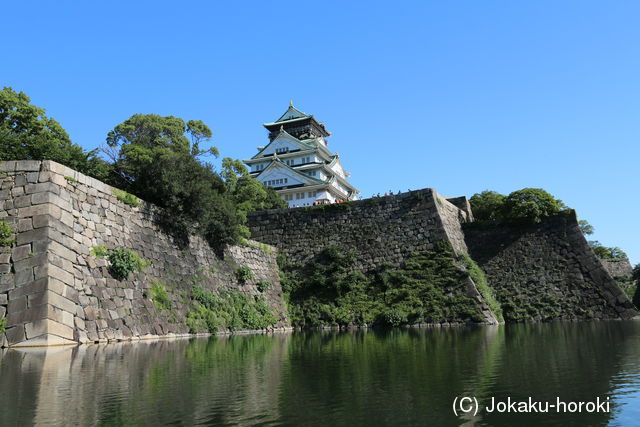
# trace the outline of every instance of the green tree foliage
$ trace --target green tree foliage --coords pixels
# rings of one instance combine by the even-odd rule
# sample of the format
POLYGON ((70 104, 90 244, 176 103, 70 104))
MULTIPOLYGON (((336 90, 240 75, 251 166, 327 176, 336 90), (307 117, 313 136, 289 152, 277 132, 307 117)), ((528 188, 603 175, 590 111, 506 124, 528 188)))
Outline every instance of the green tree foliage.
POLYGON ((476 220, 495 220, 502 219, 503 215, 503 208, 506 197, 503 195, 494 191, 486 190, 482 192, 474 194, 470 199, 473 215, 476 220))
POLYGON ((201 121, 186 121, 172 116, 165 116, 136 114, 110 131, 107 138, 114 164, 113 184, 165 209, 171 215, 168 226, 183 233, 200 233, 211 243, 217 246, 235 242, 248 235, 248 229, 244 225, 248 211, 279 206, 284 202, 279 197, 273 198, 274 193, 252 178, 240 161, 225 159, 223 163, 223 175, 227 182, 214 170, 212 164, 200 160, 205 154, 218 155, 218 150, 214 147, 203 149, 203 144, 208 143, 212 135, 211 130, 201 121))
POLYGON ((525 188, 514 192, 508 195, 504 203, 505 217, 511 219, 519 219, 540 222, 542 218, 556 213, 566 208, 562 201, 554 198, 551 194, 542 189, 536 188, 525 188))
POLYGON ((31 105, 27 95, 5 88, 0 94, 0 160, 38 160, 49 159, 66 165, 81 172, 95 177, 123 190, 116 193, 119 199, 133 206, 138 206, 137 196, 164 209, 171 216, 161 218, 165 226, 177 236, 184 238, 191 233, 199 233, 215 246, 237 242, 250 234, 245 225, 248 211, 283 207, 287 204, 274 191, 252 178, 244 165, 239 160, 225 159, 223 163, 224 180, 210 164, 202 160, 205 155, 219 156, 218 149, 212 146, 205 148, 212 136, 212 130, 202 121, 150 114, 135 114, 108 133, 106 153, 113 163, 109 163, 96 156, 96 150, 87 153, 79 146, 72 143, 67 133, 57 121, 46 116, 44 109, 31 105))
POLYGON ((578 220, 578 225, 580 229, 584 235, 592 235, 594 232, 594 227, 586 220, 578 220))
POLYGON ((110 166, 96 155, 96 150, 86 152, 78 145, 73 143, 64 129, 56 120, 45 115, 45 110, 30 103, 30 98, 22 92, 17 92, 6 86, 0 93, 0 160, 52 160, 99 179, 103 179, 107 176, 110 166))
POLYGON ((623 260, 628 258, 627 254, 621 249, 617 247, 606 247, 602 245, 599 241, 589 241, 589 244, 593 250, 596 255, 600 258, 606 260, 623 260))
POLYGON ((536 188, 525 188, 513 192, 506 196, 493 191, 488 190, 475 194, 471 197, 470 202, 474 216, 477 221, 504 220, 510 222, 540 222, 543 217, 549 216, 567 208, 561 200, 556 199, 545 190, 536 188))
POLYGON ((247 168, 240 160, 236 160, 229 158, 224 158, 222 164, 222 175, 225 181, 226 187, 229 194, 235 202, 237 210, 243 222, 245 221, 249 212, 256 210, 262 210, 287 207, 287 203, 279 196, 273 188, 264 186, 262 183, 251 177, 247 168))

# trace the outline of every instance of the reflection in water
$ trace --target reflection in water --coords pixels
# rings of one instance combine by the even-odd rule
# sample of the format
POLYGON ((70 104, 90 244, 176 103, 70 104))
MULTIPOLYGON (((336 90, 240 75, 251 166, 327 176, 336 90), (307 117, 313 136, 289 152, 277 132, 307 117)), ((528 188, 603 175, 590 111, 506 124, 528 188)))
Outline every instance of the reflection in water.
POLYGON ((153 425, 157 424, 200 425, 512 425, 558 424, 569 425, 635 425, 640 417, 640 359, 640 321, 561 324, 512 325, 495 327, 359 331, 350 333, 320 332, 147 342, 4 351, 0 364, 0 425, 48 424, 83 425, 153 425), (481 405, 488 405, 492 397, 552 401, 557 397, 567 401, 588 400, 611 395, 613 414, 486 414, 454 416, 451 405, 455 396, 475 396, 481 405))

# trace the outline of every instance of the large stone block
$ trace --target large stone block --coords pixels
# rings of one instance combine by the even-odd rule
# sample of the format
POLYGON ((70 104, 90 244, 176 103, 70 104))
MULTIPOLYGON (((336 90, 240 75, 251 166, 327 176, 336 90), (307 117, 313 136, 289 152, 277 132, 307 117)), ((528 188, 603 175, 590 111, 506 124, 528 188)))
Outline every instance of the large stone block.
POLYGON ((47 263, 47 253, 41 253, 37 255, 31 254, 26 258, 16 262, 13 265, 15 273, 27 269, 31 269, 34 267, 43 265, 47 263))
POLYGON ((16 161, 0 161, 0 171, 3 172, 11 172, 15 171, 16 161))
POLYGON ((17 287, 21 287, 29 283, 34 281, 34 273, 33 269, 27 269, 25 270, 18 271, 14 273, 14 285, 17 289, 17 287))
POLYGON ((29 244, 25 244, 23 245, 22 245, 12 249, 12 261, 15 262, 23 259, 27 257, 28 257, 31 252, 31 245, 29 244))
POLYGON ((7 326, 10 327, 23 324, 29 322, 31 322, 46 318, 48 313, 47 306, 45 305, 29 308, 25 310, 19 311, 8 311, 7 317, 7 326))
POLYGON ((50 192, 56 194, 60 194, 60 187, 53 183, 49 182, 42 182, 44 183, 30 184, 25 185, 25 193, 30 194, 44 192, 50 192))
POLYGON ((17 244, 22 245, 33 242, 39 241, 48 242, 52 234, 52 230, 46 227, 40 228, 17 234, 17 244))
POLYGON ((20 160, 15 162, 15 169, 13 170, 20 171, 39 171, 41 166, 41 161, 31 160, 20 160))
POLYGON ((25 334, 24 327, 22 324, 6 329, 6 337, 9 345, 15 344, 21 342, 25 340, 25 334))

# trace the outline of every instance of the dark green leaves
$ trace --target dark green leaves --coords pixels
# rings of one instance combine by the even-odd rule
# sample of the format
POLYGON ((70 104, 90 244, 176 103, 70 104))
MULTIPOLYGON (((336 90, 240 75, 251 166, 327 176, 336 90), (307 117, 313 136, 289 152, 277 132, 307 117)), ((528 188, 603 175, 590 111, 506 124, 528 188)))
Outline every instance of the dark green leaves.
POLYGON ((85 152, 80 146, 72 143, 67 133, 57 121, 45 115, 45 110, 30 104, 30 98, 22 92, 18 93, 9 87, 5 87, 0 93, 0 160, 52 160, 63 164, 88 175, 104 180, 108 174, 109 168, 108 164, 96 155, 96 151, 85 152))
POLYGON ((494 191, 485 191, 475 194, 471 197, 470 202, 475 220, 480 221, 491 221, 500 220, 515 221, 540 222, 543 217, 549 216, 559 212, 567 208, 561 200, 555 198, 545 190, 536 188, 525 188, 512 192, 507 197, 494 191))

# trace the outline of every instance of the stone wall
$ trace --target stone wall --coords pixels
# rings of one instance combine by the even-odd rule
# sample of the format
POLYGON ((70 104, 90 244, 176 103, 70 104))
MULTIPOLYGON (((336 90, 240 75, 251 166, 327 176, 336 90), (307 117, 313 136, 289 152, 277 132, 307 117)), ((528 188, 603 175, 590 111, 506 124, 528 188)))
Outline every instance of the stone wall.
MULTIPOLYGON (((277 327, 288 326, 273 246, 284 252, 292 263, 302 265, 328 245, 341 245, 358 253, 358 269, 367 272, 384 263, 399 266, 413 252, 431 250, 437 242, 449 242, 457 253, 469 253, 485 271, 509 321, 605 318, 631 318, 638 313, 590 248, 577 225, 575 215, 551 217, 538 225, 479 228, 472 222, 468 203, 464 198, 446 199, 430 188, 392 196, 315 207, 266 211, 249 214, 249 225, 255 241, 244 247, 229 247, 219 256, 201 239, 192 235, 186 244, 177 242, 157 225, 161 212, 147 203, 135 208, 118 200, 112 187, 53 162, 20 161, 0 163, 0 220, 10 223, 17 241, 9 248, 0 248, 0 318, 6 315, 6 334, 0 334, 0 346, 51 345, 129 339, 186 334, 185 316, 190 308, 190 290, 196 283, 212 291, 239 291, 248 296, 263 295, 279 318, 277 327), (121 282, 111 277, 106 260, 91 255, 91 248, 100 245, 129 248, 153 263, 144 272, 131 275, 121 282), (168 291, 173 309, 166 310, 154 304, 150 290, 154 282, 168 291), (253 279, 240 283, 234 274, 241 264, 253 270, 253 279), (273 285, 261 294, 256 283, 265 279, 273 285)), ((471 280, 465 285, 489 323, 495 320, 471 280)))
MULTIPOLYGON (((412 252, 432 249, 435 242, 448 241, 457 253, 469 253, 487 274, 488 280, 505 312, 507 321, 527 321, 598 318, 602 319, 634 317, 638 314, 629 299, 596 257, 580 231, 574 214, 549 218, 539 225, 521 226, 500 225, 488 228, 478 228, 480 223, 473 223, 468 202, 463 198, 445 199, 431 188, 398 195, 336 205, 258 212, 250 215, 249 223, 253 238, 274 246, 286 254, 294 264, 302 264, 329 244, 336 244, 355 250, 359 258, 359 269, 368 271, 383 263, 398 265, 412 252)), ((470 286, 470 295, 477 293, 475 286, 470 286)))
POLYGON ((190 303, 187 293, 195 283, 213 291, 222 290, 239 291, 251 296, 261 294, 256 285, 259 280, 269 281, 273 285, 262 294, 279 318, 278 327, 285 327, 287 323, 274 251, 267 246, 251 243, 246 247, 228 247, 220 257, 199 237, 191 236, 187 245, 177 243, 159 228, 154 219, 162 213, 151 205, 143 203, 141 207, 132 207, 118 200, 112 187, 56 163, 48 161, 0 162, 0 220, 10 223, 16 234, 16 243, 10 248, 0 248, 0 315, 6 314, 6 334, 0 337, 0 346, 22 346, 78 343, 186 334, 188 329, 184 322, 190 303), (118 281, 110 275, 106 260, 90 255, 91 248, 99 245, 128 247, 152 263, 143 273, 131 274, 127 280, 118 281), (158 309, 151 298, 150 288, 155 281, 167 290, 172 304, 172 310, 158 309), (253 278, 243 283, 238 282, 234 272, 241 265, 249 267, 253 273, 253 278))
MULTIPOLYGON (((249 225, 253 239, 276 247, 285 254, 291 264, 301 266, 329 245, 337 245, 355 251, 357 258, 356 268, 367 273, 384 264, 399 267, 406 258, 415 252, 432 250, 437 242, 449 242, 456 253, 466 253, 467 249, 461 225, 470 218, 470 208, 464 197, 454 199, 455 205, 431 188, 395 195, 337 204, 257 212, 249 214, 249 225)), ((497 319, 488 306, 471 278, 467 277, 464 283, 460 283, 460 288, 477 303, 478 312, 487 324, 497 323, 497 319)))
POLYGON ((632 267, 628 259, 616 260, 611 260, 599 259, 605 269, 613 278, 630 278, 633 272, 632 267))
POLYGON ((540 224, 480 227, 476 224, 470 224, 465 227, 466 242, 472 257, 485 272, 504 311, 506 321, 527 321, 630 318, 639 314, 590 248, 578 226, 575 211, 546 219, 540 224))
POLYGON ((272 245, 285 253, 292 262, 301 264, 328 245, 339 245, 356 250, 359 258, 359 268, 364 271, 371 270, 385 262, 396 266, 401 264, 405 257, 416 251, 432 250, 435 242, 449 241, 457 252, 466 252, 466 246, 460 225, 467 217, 467 213, 449 202, 432 189, 424 189, 396 195, 337 204, 300 208, 272 210, 252 213, 248 216, 252 239, 272 245))

